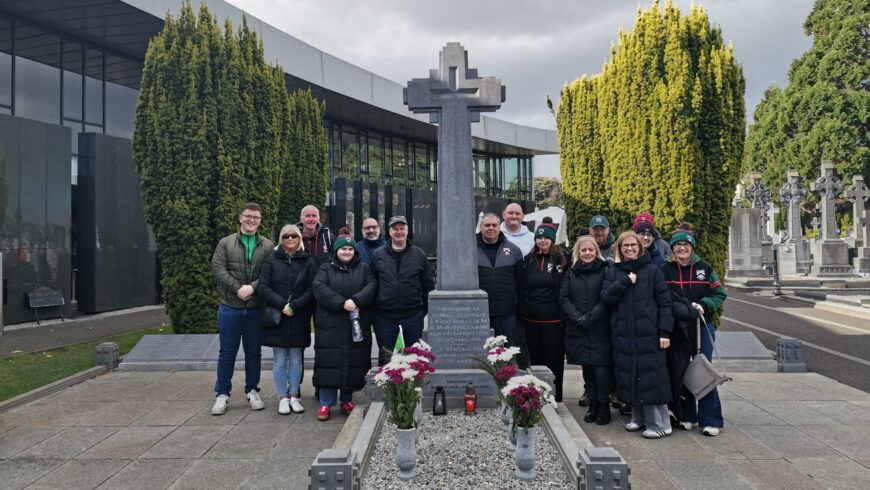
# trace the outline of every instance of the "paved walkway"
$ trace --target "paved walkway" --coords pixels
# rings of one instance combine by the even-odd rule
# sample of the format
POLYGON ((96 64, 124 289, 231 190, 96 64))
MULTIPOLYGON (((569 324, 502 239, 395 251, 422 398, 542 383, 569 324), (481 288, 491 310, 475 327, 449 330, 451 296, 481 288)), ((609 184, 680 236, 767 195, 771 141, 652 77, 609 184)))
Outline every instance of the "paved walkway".
MULTIPOLYGON (((303 387, 306 414, 282 416, 275 412, 276 402, 269 372, 262 372, 265 411, 251 412, 240 393, 232 397, 227 414, 217 417, 211 415, 213 372, 111 372, 0 415, 0 488, 277 488, 306 489, 308 484, 307 470, 319 450, 333 445, 347 417, 337 414, 326 424, 314 419, 315 403, 310 385, 303 387)), ((671 438, 647 442, 636 433, 626 433, 619 422, 603 427, 579 422, 595 444, 615 446, 631 464, 634 489, 695 488, 749 488, 768 489, 841 488, 870 489, 870 395, 816 374, 737 373, 723 391, 726 430, 716 439, 677 430, 671 438)), ((581 421, 584 409, 577 406, 581 372, 572 369, 566 373, 566 408, 581 421)), ((243 374, 237 371, 234 381, 241 383, 243 374)))

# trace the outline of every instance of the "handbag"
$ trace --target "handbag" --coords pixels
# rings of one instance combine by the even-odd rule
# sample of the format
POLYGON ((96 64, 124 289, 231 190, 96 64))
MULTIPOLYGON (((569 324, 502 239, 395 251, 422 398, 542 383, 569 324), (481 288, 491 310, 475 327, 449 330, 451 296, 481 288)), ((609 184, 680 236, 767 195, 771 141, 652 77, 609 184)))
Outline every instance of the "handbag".
MULTIPOLYGON (((283 315, 282 310, 271 306, 265 306, 262 312, 260 326, 264 328, 273 328, 280 325, 283 315)), ((294 291, 298 285, 303 273, 300 273, 297 278, 285 304, 289 304, 292 299, 294 291)))
POLYGON ((695 355, 685 371, 683 378, 683 385, 693 394, 696 399, 701 399, 718 386, 730 380, 726 375, 714 340, 702 315, 696 322, 697 335, 695 355), (714 351, 715 357, 722 369, 721 374, 706 357, 700 351, 701 322, 704 322, 704 330, 709 337, 714 351))

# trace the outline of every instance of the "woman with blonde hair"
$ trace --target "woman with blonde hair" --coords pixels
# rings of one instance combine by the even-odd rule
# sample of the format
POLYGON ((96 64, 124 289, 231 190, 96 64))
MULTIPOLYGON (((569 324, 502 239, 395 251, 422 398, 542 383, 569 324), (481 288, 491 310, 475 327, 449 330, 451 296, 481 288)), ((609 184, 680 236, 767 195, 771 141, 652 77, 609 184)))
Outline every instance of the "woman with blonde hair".
POLYGON ((651 262, 649 254, 645 253, 639 236, 631 230, 621 234, 614 245, 614 265, 605 272, 601 299, 611 310, 612 343, 616 377, 617 394, 621 401, 632 406, 631 420, 624 428, 630 432, 642 430, 645 438, 656 439, 670 435, 672 430, 666 405, 672 400, 666 350, 670 345, 670 337, 673 326, 672 305, 670 293, 662 271, 651 262))
POLYGON ((312 284, 316 273, 316 267, 304 247, 301 234, 295 225, 284 225, 279 235, 280 242, 262 264, 258 284, 258 292, 265 305, 281 310, 281 321, 277 326, 261 327, 261 345, 271 346, 273 350, 273 376, 279 401, 277 409, 280 414, 301 413, 305 410, 301 402, 300 385, 303 369, 303 350, 310 345, 310 323, 314 308, 312 284))
POLYGON ((606 308, 601 301, 602 284, 608 264, 602 257, 596 241, 592 236, 586 235, 578 238, 573 248, 573 265, 561 282, 560 305, 563 313, 567 318, 565 333, 565 348, 568 364, 581 364, 584 382, 589 398, 589 408, 583 420, 588 423, 594 422, 599 425, 605 425, 611 422, 609 399, 613 383, 613 358, 611 352, 611 329, 606 308))

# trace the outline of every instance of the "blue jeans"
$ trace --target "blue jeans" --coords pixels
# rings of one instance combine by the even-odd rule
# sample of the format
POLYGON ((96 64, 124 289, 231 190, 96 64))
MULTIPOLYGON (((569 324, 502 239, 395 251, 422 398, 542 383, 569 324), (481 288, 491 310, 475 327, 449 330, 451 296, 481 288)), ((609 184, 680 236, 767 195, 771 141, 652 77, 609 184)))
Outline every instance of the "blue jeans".
POLYGON ((217 324, 219 336, 219 352, 217 370, 217 380, 215 384, 215 390, 218 395, 230 395, 232 387, 231 382, 235 367, 235 363, 240 344, 243 346, 245 355, 245 393, 255 390, 259 391, 260 372, 261 366, 260 329, 261 309, 254 309, 234 308, 221 304, 218 311, 217 324))
POLYGON ((632 406, 631 421, 646 426, 646 429, 658 432, 663 432, 671 429, 670 419, 669 418, 667 404, 661 404, 657 405, 636 405, 632 406))
POLYGON ((504 316, 490 316, 490 325, 494 332, 495 336, 503 335, 507 338, 508 346, 519 346, 517 335, 516 319, 515 315, 508 315, 504 316))
POLYGON ((291 348, 273 347, 273 376, 276 388, 276 396, 281 397, 300 394, 300 380, 302 375, 303 365, 303 348, 291 348))
POLYGON ((378 315, 375 316, 375 334, 378 346, 378 366, 388 363, 398 335, 400 323, 402 327, 405 345, 409 346, 419 341, 422 335, 423 328, 424 312, 421 310, 416 313, 408 317, 399 319, 393 319, 378 315))
POLYGON ((351 402, 353 397, 353 390, 344 389, 340 390, 340 397, 339 394, 339 390, 335 388, 325 388, 321 387, 319 390, 319 398, 321 406, 336 406, 338 398, 342 403, 351 402))
MULTIPOLYGON (((697 422, 700 427, 711 427, 720 428, 724 427, 724 420, 722 414, 721 404, 717 389, 715 388, 708 394, 697 402, 697 407, 696 407, 694 398, 689 391, 684 388, 683 396, 683 421, 690 422, 697 422)), ((709 336, 704 331, 704 326, 702 322, 701 329, 701 353, 705 355, 707 359, 712 361, 713 357, 713 347, 710 336, 715 340, 716 332, 712 327, 708 327, 709 336)))

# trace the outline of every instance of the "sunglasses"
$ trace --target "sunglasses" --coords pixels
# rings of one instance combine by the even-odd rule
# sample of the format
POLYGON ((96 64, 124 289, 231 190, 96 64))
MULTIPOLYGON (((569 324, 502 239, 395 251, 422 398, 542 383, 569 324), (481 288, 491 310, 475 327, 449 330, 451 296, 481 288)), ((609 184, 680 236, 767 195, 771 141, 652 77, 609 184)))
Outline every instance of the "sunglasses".
POLYGON ((299 238, 299 235, 295 234, 286 233, 281 236, 282 240, 286 240, 292 237, 292 238, 297 239, 299 238))

